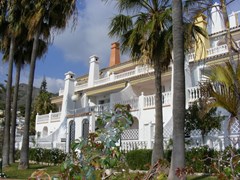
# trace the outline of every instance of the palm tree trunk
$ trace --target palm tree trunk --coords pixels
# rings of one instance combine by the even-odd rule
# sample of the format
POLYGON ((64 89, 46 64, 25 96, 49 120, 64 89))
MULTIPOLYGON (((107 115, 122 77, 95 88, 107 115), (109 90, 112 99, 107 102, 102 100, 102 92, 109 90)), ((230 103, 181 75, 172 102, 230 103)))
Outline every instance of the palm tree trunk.
POLYGON ((9 55, 8 74, 7 86, 6 97, 5 117, 4 136, 3 145, 2 158, 2 163, 3 167, 9 165, 9 158, 10 140, 10 128, 11 110, 11 97, 12 79, 12 74, 13 68, 14 54, 15 38, 13 37, 11 37, 10 48, 9 55))
POLYGON ((14 91, 13 104, 13 108, 11 122, 11 126, 10 143, 10 148, 9 159, 9 163, 11 164, 15 162, 14 153, 15 155, 15 136, 16 126, 17 110, 18 93, 19 87, 20 76, 21 68, 21 60, 19 60, 16 65, 16 75, 14 91))
POLYGON ((185 167, 185 152, 184 131, 185 109, 185 82, 184 59, 184 41, 183 34, 182 1, 180 0, 172 0, 173 16, 173 49, 174 57, 173 66, 174 70, 173 79, 174 83, 173 84, 173 137, 173 147, 172 154, 171 165, 168 178, 170 180, 178 179, 175 173, 177 168, 181 169, 185 167))
POLYGON ((163 122, 162 103, 162 90, 161 73, 162 69, 161 71, 160 61, 154 61, 154 68, 155 82, 156 94, 155 99, 156 97, 155 104, 155 130, 154 143, 152 155, 152 165, 154 165, 159 159, 163 159, 163 152, 164 154, 163 147, 163 122))
POLYGON ((32 94, 35 68, 37 53, 39 42, 40 33, 41 29, 41 25, 40 25, 37 30, 35 35, 34 36, 33 48, 32 50, 30 68, 29 79, 28 83, 27 96, 25 112, 25 116, 24 131, 23 135, 22 146, 20 154, 20 162, 18 168, 19 169, 27 169, 29 166, 29 132, 30 120, 31 112, 32 94))

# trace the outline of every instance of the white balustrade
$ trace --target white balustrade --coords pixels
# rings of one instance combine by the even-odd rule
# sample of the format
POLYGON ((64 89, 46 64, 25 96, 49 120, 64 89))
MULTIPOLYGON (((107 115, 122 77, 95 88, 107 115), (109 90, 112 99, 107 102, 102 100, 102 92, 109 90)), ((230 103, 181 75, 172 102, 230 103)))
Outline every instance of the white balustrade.
POLYGON ((104 77, 106 78, 102 78, 94 81, 94 86, 95 86, 108 83, 109 81, 110 83, 110 77, 104 77))
POLYGON ((219 46, 213 48, 207 49, 207 57, 209 57, 220 54, 228 52, 228 48, 226 44, 219 46))
POLYGON ((88 84, 87 83, 85 84, 78 85, 78 83, 75 87, 75 91, 78 91, 83 90, 88 88, 88 84))
POLYGON ((154 71, 154 69, 148 66, 140 66, 142 67, 138 67, 137 72, 137 74, 142 74, 149 73, 154 71))
POLYGON ((187 88, 188 98, 189 98, 189 102, 192 102, 200 98, 201 96, 201 94, 200 87, 196 86, 196 87, 187 88))
POLYGON ((151 108, 155 107, 155 95, 151 95, 149 96, 145 96, 144 99, 144 108, 151 108))
POLYGON ((126 141, 124 140, 122 141, 121 142, 121 150, 127 152, 132 150, 141 149, 147 149, 147 141, 138 141, 130 140, 126 141))
POLYGON ((49 114, 46 114, 42 115, 37 115, 37 123, 48 123, 49 119, 49 114))
POLYGON ((51 117, 50 121, 52 122, 56 122, 60 121, 61 113, 62 112, 57 112, 55 113, 51 113, 51 117))
POLYGON ((162 93, 162 100, 163 106, 170 105, 171 103, 171 97, 172 93, 169 91, 170 92, 166 92, 162 93))
POLYGON ((115 80, 118 80, 131 77, 135 75, 136 74, 135 70, 136 69, 132 70, 118 74, 115 75, 115 80))

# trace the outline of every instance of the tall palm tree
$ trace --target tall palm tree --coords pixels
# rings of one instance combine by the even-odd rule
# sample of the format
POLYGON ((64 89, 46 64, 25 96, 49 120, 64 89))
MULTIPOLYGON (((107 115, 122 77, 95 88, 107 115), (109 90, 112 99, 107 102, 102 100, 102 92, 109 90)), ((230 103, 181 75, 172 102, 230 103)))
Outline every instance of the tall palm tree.
POLYGON ((23 137, 22 146, 20 157, 19 169, 25 169, 29 167, 29 158, 28 154, 29 150, 29 132, 31 109, 32 95, 34 76, 35 67, 39 42, 39 37, 45 38, 49 38, 51 29, 56 30, 61 30, 65 28, 68 21, 76 11, 76 0, 58 0, 54 1, 44 0, 25 0, 26 9, 25 13, 26 21, 28 25, 29 37, 34 39, 31 57, 30 70, 28 84, 26 104, 24 131, 23 137))
MULTIPOLYGON (((110 26, 110 36, 120 37, 122 45, 122 51, 130 50, 130 54, 133 60, 138 61, 142 61, 153 66, 155 78, 156 97, 155 106, 156 111, 155 124, 155 140, 152 157, 152 164, 159 160, 157 159, 163 158, 163 128, 162 105, 161 76, 162 72, 168 67, 171 59, 172 35, 172 18, 171 13, 172 13, 170 1, 166 0, 150 0, 146 1, 136 0, 133 1, 129 0, 116 0, 120 13, 112 19, 110 26), (125 10, 128 12, 132 12, 132 14, 128 15, 121 14, 125 10)), ((188 39, 197 39, 199 34, 206 36, 202 29, 190 22, 186 22, 183 27, 185 34, 185 38, 188 42, 192 42, 188 39)))
POLYGON ((4 135, 3 146, 3 150, 2 154, 3 160, 3 166, 8 166, 9 164, 9 160, 10 138, 10 131, 11 109, 11 94, 12 80, 13 64, 14 58, 15 40, 16 36, 18 36, 20 31, 19 26, 20 18, 18 5, 19 1, 15 0, 17 1, 3 1, 1 4, 1 27, 3 31, 1 32, 2 34, 2 49, 6 49, 6 43, 10 38, 10 43, 8 65, 8 73, 7 86, 6 97, 5 118, 4 135))
MULTIPOLYGON (((23 66, 25 63, 29 63, 32 49, 33 40, 27 41, 23 33, 20 38, 17 41, 17 49, 16 47, 14 58, 16 66, 16 73, 14 90, 13 101, 12 115, 11 122, 11 128, 10 141, 10 145, 9 160, 10 164, 15 162, 15 157, 14 159, 15 151, 15 135, 16 125, 17 113, 17 109, 18 93, 20 76, 21 70, 23 66)), ((41 57, 47 50, 47 46, 45 42, 44 41, 40 41, 39 49, 38 51, 38 55, 36 56, 41 57)))
POLYGON ((121 38, 122 48, 123 51, 130 50, 130 54, 133 60, 138 61, 142 61, 152 65, 154 69, 155 80, 156 96, 156 101, 155 107, 156 111, 155 124, 155 135, 153 151, 152 156, 152 164, 159 160, 163 158, 163 128, 162 105, 161 75, 164 70, 168 67, 171 58, 169 42, 171 22, 171 14, 170 1, 166 0, 161 1, 157 0, 151 0, 145 1, 137 0, 131 1, 133 0, 117 0, 116 2, 120 12, 120 14, 114 17, 111 22, 109 36, 116 36, 121 38), (132 14, 128 15, 121 14, 123 11, 132 12, 132 14))
POLYGON ((173 20, 173 51, 174 55, 173 66, 173 72, 174 70, 173 79, 174 83, 173 84, 173 122, 173 148, 172 152, 171 165, 169 173, 168 179, 179 179, 176 175, 176 169, 179 168, 181 169, 185 167, 185 154, 184 131, 185 107, 185 83, 184 50, 184 38, 183 21, 182 0, 173 0, 172 2, 173 14, 172 12, 173 20))

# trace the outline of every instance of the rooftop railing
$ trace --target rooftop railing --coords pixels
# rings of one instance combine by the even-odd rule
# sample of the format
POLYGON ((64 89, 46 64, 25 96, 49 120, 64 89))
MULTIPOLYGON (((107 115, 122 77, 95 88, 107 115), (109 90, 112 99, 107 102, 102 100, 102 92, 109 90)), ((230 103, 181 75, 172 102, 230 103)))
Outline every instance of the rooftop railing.
POLYGON ((136 76, 142 74, 146 74, 154 71, 153 70, 151 67, 142 66, 144 67, 136 67, 135 69, 124 72, 123 73, 115 74, 114 73, 110 75, 107 77, 102 78, 94 81, 94 85, 92 86, 88 86, 88 83, 83 84, 75 86, 75 91, 83 90, 88 88, 97 86, 105 84, 112 82, 121 81, 119 80, 125 79, 136 76))

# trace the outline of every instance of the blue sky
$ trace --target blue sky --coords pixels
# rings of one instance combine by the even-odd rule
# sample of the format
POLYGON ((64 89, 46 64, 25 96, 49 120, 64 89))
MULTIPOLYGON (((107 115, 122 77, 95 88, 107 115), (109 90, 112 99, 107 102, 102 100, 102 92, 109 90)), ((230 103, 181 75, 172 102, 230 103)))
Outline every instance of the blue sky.
MULTIPOLYGON (((35 75, 34 86, 39 87, 42 80, 45 75, 48 85, 48 91, 58 92, 59 88, 63 88, 64 82, 64 74, 69 71, 73 72, 78 76, 86 74, 88 71, 89 66, 88 65, 90 55, 95 55, 99 56, 100 60, 100 67, 107 67, 110 55, 110 46, 115 40, 109 38, 107 32, 108 34, 108 26, 111 17, 113 17, 116 13, 113 3, 107 3, 107 4, 100 0, 79 0, 77 5, 81 7, 79 12, 79 16, 77 25, 75 30, 73 32, 71 22, 63 33, 55 35, 53 44, 49 48, 48 52, 42 59, 37 61, 35 75)), ((6 79, 7 69, 7 64, 0 63, 0 82, 2 82, 6 79)), ((27 66, 22 70, 21 78, 21 82, 27 83, 28 79, 29 69, 27 66)))
MULTIPOLYGON (((52 92, 57 92, 61 88, 63 88, 64 82, 64 74, 69 71, 74 72, 78 77, 87 73, 89 67, 88 63, 90 55, 97 55, 100 59, 100 67, 102 68, 108 66, 110 54, 110 44, 116 40, 108 38, 108 26, 110 22, 110 18, 118 13, 114 7, 114 3, 109 3, 105 4, 102 0, 78 0, 78 6, 80 7, 78 23, 74 32, 71 29, 71 23, 63 33, 55 35, 53 44, 51 45, 45 57, 37 61, 36 68, 34 86, 39 87, 44 76, 45 76, 48 84, 48 90, 52 92)), ((0 82, 6 79, 7 69, 7 65, 0 62, 0 82)), ((27 83, 28 79, 29 69, 27 66, 22 70, 21 82, 27 83)), ((240 0, 235 0, 229 9, 229 12, 240 10, 240 0)), ((129 58, 126 55, 121 57, 121 61, 125 61, 129 58)))

